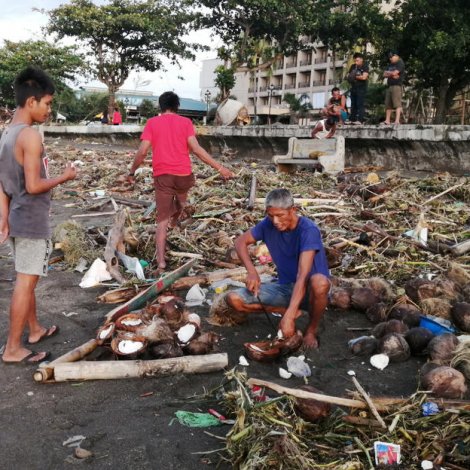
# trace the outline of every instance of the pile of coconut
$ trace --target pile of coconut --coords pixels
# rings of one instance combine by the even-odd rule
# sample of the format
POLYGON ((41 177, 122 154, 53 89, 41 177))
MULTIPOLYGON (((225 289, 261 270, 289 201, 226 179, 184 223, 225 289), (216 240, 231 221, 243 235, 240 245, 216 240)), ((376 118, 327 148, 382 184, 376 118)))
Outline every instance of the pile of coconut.
POLYGON ((119 356, 137 357, 147 352, 152 358, 159 359, 178 357, 188 354, 193 355, 202 355, 217 352, 220 336, 213 332, 201 332, 201 320, 198 314, 188 312, 183 299, 172 296, 159 296, 154 304, 148 306, 140 311, 136 311, 123 315, 113 322, 107 323, 98 330, 97 337, 101 344, 109 345, 113 352, 119 356))
POLYGON ((460 341, 457 335, 447 333, 436 335, 429 329, 420 325, 424 316, 430 315, 448 320, 464 333, 470 333, 470 277, 463 269, 454 267, 444 276, 431 281, 418 278, 409 280, 405 286, 406 296, 397 299, 390 284, 383 279, 375 278, 362 280, 336 279, 331 294, 331 305, 337 308, 346 309, 352 308, 364 312, 368 319, 376 325, 369 336, 363 336, 349 341, 349 348, 354 355, 371 355, 371 364, 382 370, 390 362, 399 362, 407 360, 412 355, 427 355, 430 359, 421 372, 421 384, 423 389, 432 391, 437 397, 452 398, 462 398, 467 389, 465 379, 470 380, 470 341, 460 341))

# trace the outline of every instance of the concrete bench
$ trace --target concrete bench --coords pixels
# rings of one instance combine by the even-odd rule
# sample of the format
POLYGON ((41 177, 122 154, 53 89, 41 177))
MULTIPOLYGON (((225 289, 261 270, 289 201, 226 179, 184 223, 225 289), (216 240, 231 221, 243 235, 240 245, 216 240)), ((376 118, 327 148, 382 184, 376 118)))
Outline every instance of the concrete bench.
POLYGON ((299 139, 295 137, 289 138, 287 155, 277 155, 273 157, 273 162, 277 165, 278 171, 285 172, 291 172, 296 170, 297 165, 308 166, 321 166, 326 173, 336 174, 344 169, 345 165, 345 140, 343 136, 338 136, 331 139, 299 139))

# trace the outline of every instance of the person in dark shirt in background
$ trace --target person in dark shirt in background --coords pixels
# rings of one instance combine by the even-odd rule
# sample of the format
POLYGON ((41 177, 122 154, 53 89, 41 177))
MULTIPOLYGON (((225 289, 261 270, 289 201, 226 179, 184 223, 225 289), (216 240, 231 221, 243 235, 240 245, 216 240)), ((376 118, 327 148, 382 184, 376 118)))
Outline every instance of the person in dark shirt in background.
POLYGON ((347 79, 351 86, 350 90, 351 108, 350 123, 359 125, 364 123, 365 105, 365 99, 367 91, 369 71, 369 66, 365 63, 363 54, 359 53, 355 53, 353 57, 354 61, 349 70, 347 77, 347 79))
POLYGON ((386 91, 385 105, 386 109, 386 117, 383 125, 391 125, 391 117, 394 110, 395 112, 395 119, 394 124, 399 126, 402 109, 402 102, 403 84, 405 72, 405 64, 396 51, 390 51, 389 56, 390 63, 383 75, 387 80, 388 87, 386 91))

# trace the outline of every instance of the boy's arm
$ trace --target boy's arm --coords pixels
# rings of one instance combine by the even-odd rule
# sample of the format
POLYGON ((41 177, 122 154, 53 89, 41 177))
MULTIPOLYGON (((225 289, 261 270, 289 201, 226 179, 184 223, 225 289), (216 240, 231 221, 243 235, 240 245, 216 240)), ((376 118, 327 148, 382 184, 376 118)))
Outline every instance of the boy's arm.
POLYGON ((9 232, 9 226, 8 222, 9 214, 9 208, 10 200, 3 190, 1 183, 0 184, 0 243, 2 243, 8 238, 9 232))
POLYGON ((77 172, 71 163, 67 163, 65 170, 60 176, 53 178, 41 178, 40 167, 42 162, 40 157, 42 153, 42 143, 41 138, 38 132, 31 128, 28 128, 20 133, 17 143, 22 154, 23 158, 22 162, 25 176, 25 184, 27 192, 31 194, 38 194, 46 192, 63 183, 76 177, 77 172))

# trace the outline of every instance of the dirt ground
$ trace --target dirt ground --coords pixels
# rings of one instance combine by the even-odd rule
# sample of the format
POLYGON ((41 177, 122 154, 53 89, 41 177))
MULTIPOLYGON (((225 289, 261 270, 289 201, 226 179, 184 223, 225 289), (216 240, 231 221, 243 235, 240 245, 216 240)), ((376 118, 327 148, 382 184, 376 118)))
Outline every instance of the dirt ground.
MULTIPOLYGON (((191 376, 52 384, 36 384, 32 378, 34 367, 0 364, 0 413, 1 417, 0 452, 2 469, 64 469, 80 466, 92 469, 183 469, 213 467, 221 461, 217 452, 203 454, 223 447, 223 442, 207 434, 203 430, 184 427, 174 420, 176 410, 203 411, 213 407, 223 412, 216 400, 202 397, 205 392, 219 385, 224 380, 223 372, 191 376), (86 437, 81 446, 92 451, 92 457, 81 461, 73 457, 73 448, 62 445, 65 440, 78 435, 86 437)), ((367 359, 352 357, 347 348, 347 340, 365 333, 358 331, 348 331, 347 327, 368 328, 372 326, 362 313, 327 310, 321 326, 319 350, 306 353, 312 369, 310 383, 327 394, 343 396, 354 387, 346 371, 353 369, 361 383, 372 396, 406 396, 416 391, 418 384, 418 370, 424 359, 412 358, 404 363, 392 364, 384 371, 372 370, 367 359)), ((57 324, 61 330, 59 335, 41 344, 55 358, 94 337, 104 315, 114 307, 97 303, 95 298, 107 288, 81 289, 78 285, 83 274, 61 270, 59 265, 52 265, 48 277, 41 280, 37 289, 38 314, 43 325, 57 324)), ((206 325, 205 330, 213 329, 224 336, 220 349, 229 354, 229 368, 236 366, 245 341, 263 338, 272 331, 271 323, 263 315, 251 317, 247 324, 231 328, 219 328, 206 325)), ((8 309, 15 274, 7 245, 0 247, 0 345, 5 343, 8 325, 8 309)), ((249 376, 278 382, 293 387, 304 382, 299 379, 282 380, 278 374, 278 367, 286 364, 284 359, 278 363, 262 364, 251 362, 247 370, 249 376)), ((65 220, 74 213, 72 208, 65 208, 61 201, 53 201, 53 226, 65 220)), ((86 225, 109 226, 109 219, 81 219, 86 225)), ((223 426, 209 429, 211 433, 222 436, 231 428, 223 426)), ((206 306, 195 310, 204 318, 209 311, 206 306)), ((223 462, 220 468, 230 468, 223 462)), ((301 318, 300 326, 306 322, 301 318)))

